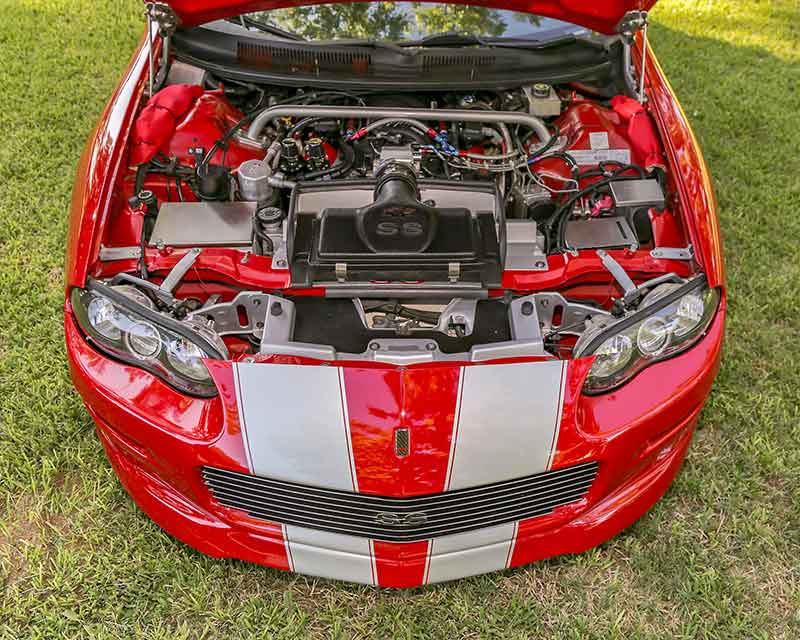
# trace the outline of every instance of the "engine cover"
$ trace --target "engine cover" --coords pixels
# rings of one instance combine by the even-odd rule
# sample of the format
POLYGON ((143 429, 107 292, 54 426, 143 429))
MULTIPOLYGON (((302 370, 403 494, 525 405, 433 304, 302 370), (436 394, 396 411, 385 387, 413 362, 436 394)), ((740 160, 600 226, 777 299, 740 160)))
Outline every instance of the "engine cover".
POLYGON ((381 185, 380 177, 376 180, 341 182, 331 185, 299 184, 293 195, 289 218, 294 233, 289 242, 293 284, 309 286, 314 283, 346 280, 353 282, 390 281, 472 282, 489 286, 499 284, 501 273, 501 255, 496 223, 499 213, 500 197, 493 185, 482 183, 456 183, 440 181, 420 181, 418 198, 412 197, 411 188, 381 185))

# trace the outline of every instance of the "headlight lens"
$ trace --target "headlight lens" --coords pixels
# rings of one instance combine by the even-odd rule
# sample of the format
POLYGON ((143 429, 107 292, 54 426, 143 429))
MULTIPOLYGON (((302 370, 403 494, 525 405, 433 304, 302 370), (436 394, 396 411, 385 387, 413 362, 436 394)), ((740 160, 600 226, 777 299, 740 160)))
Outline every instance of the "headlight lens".
POLYGON ((152 302, 138 290, 130 286, 107 287, 103 284, 87 289, 72 289, 71 303, 79 324, 88 337, 102 350, 122 360, 150 371, 181 391, 194 395, 208 397, 217 394, 216 388, 203 360, 228 358, 224 342, 213 332, 165 317, 161 318, 153 309, 152 302))
POLYGON ((161 348, 161 336, 157 328, 149 322, 133 322, 127 329, 125 338, 127 347, 136 356, 145 359, 153 358, 157 356, 161 348))
POLYGON ((595 354, 595 360, 584 384, 584 392, 590 394, 602 393, 617 387, 651 364, 686 350, 704 334, 713 318, 719 302, 719 290, 707 288, 704 279, 683 285, 667 284, 658 287, 645 297, 639 311, 605 328, 590 339, 587 345, 576 345, 576 358, 595 354))
POLYGON ((206 356, 198 346, 184 338, 177 338, 167 344, 167 359, 176 370, 183 375, 193 380, 205 381, 209 379, 209 373, 202 361, 206 356))
POLYGON ((117 309, 110 300, 102 297, 96 297, 91 300, 87 309, 87 313, 88 321, 96 332, 103 337, 112 340, 120 340, 122 333, 121 324, 122 320, 117 309))

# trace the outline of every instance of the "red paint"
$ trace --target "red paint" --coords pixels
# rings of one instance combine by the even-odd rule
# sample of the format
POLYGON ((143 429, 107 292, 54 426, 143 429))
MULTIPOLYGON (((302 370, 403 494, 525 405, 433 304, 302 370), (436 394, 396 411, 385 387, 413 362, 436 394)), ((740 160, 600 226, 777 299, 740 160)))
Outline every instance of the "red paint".
POLYGON ((415 587, 423 584, 426 563, 430 545, 429 541, 423 541, 412 543, 393 543, 376 541, 373 546, 376 563, 378 585, 385 587, 400 588, 415 587))
POLYGON ((99 247, 97 232, 109 211, 109 204, 121 164, 135 111, 144 86, 147 57, 147 50, 143 38, 119 86, 109 101, 94 131, 90 136, 76 170, 76 176, 71 203, 67 237, 66 265, 65 269, 67 293, 72 286, 83 286, 90 265, 95 261, 99 247))
MULTIPOLYGON (((530 13, 560 19, 582 25, 599 32, 610 34, 615 32, 620 19, 630 10, 649 10, 657 0, 604 0, 600 3, 589 0, 456 0, 455 4, 469 4, 530 13)), ((293 0, 171 0, 166 4, 170 4, 185 25, 193 25, 243 13, 300 5, 317 4, 334 1, 313 2, 293 0)))
MULTIPOLYGON (((719 365, 725 309, 724 302, 709 332, 694 349, 646 370, 617 392, 596 398, 577 395, 588 362, 574 362, 567 377, 565 406, 554 467, 564 466, 588 459, 599 460, 598 479, 586 500, 538 519, 521 523, 511 560, 514 566, 560 553, 576 553, 598 544, 631 524, 652 506, 670 483, 685 454, 695 421, 719 365)), ((246 467, 232 413, 223 418, 222 402, 187 398, 180 411, 169 415, 176 423, 170 434, 164 423, 154 423, 138 415, 138 389, 166 400, 177 395, 151 375, 101 357, 83 341, 69 316, 67 320, 67 345, 73 379, 91 410, 113 465, 128 491, 148 515, 176 537, 213 556, 234 557, 284 569, 288 567, 279 526, 255 521, 241 513, 215 505, 201 482, 198 468, 205 463, 243 471, 246 467), (189 416, 199 416, 196 433, 203 436, 190 439, 184 434, 189 416), (136 440, 136 451, 117 443, 112 433, 136 440)), ((409 586, 419 583, 422 545, 390 545, 376 542, 375 555, 380 585, 409 586)), ((421 382, 429 372, 433 380, 442 367, 413 366, 421 382)), ((231 380, 217 369, 215 376, 229 401, 231 380)), ((386 372, 384 366, 370 369, 377 380, 386 372)))
MULTIPOLYGON (((649 50, 646 62, 646 86, 649 99, 648 110, 653 117, 665 146, 665 151, 672 171, 678 173, 674 183, 678 190, 680 203, 690 227, 691 242, 711 287, 724 286, 725 278, 721 236, 716 199, 709 171, 696 137, 654 54, 649 50)), ((640 49, 633 57, 639 69, 641 56, 640 49)), ((636 40, 641 45, 641 37, 636 40)))
POLYGON ((634 99, 626 96, 615 96, 611 101, 612 108, 627 124, 626 136, 639 157, 643 158, 643 165, 649 170, 655 167, 665 168, 665 162, 661 151, 662 145, 657 135, 653 121, 643 105, 634 99))
MULTIPOLYGON (((68 301, 65 306, 65 335, 71 375, 92 416, 113 467, 131 496, 164 529, 198 550, 217 557, 232 557, 283 569, 290 568, 280 525, 256 520, 213 502, 201 478, 199 468, 208 465, 248 472, 230 362, 208 364, 221 395, 211 399, 187 398, 144 370, 109 359, 92 348, 77 329, 68 301)), ((557 468, 586 460, 599 461, 598 479, 587 498, 544 517, 520 523, 510 563, 515 566, 556 554, 581 552, 611 537, 642 516, 664 492, 684 459, 699 411, 707 397, 719 364, 726 307, 724 292, 719 311, 707 335, 688 352, 650 367, 615 392, 596 397, 581 396, 580 389, 590 363, 584 360, 570 362, 564 390, 563 411, 553 465, 557 468)), ((375 363, 343 364, 357 478, 361 491, 391 495, 420 495, 443 489, 452 436, 459 363, 397 367, 375 363), (410 456, 396 459, 393 432, 401 424, 412 429, 410 456)), ((130 187, 123 178, 127 143, 145 79, 146 49, 140 46, 123 80, 105 110, 79 164, 70 217, 66 271, 67 287, 82 286, 88 273, 107 275, 135 267, 133 261, 97 264, 97 253, 111 215, 120 238, 136 237, 138 220, 119 201, 130 187)), ((709 174, 693 134, 652 53, 647 58, 648 108, 662 141, 678 201, 676 210, 653 216, 656 245, 673 246, 682 241, 690 241, 712 286, 725 285, 718 218, 709 174)), ((611 279, 597 276, 596 257, 585 254, 551 257, 548 272, 504 272, 502 286, 519 292, 555 288, 590 297, 616 294, 611 279)), ((205 249, 196 264, 199 281, 185 286, 215 288, 214 281, 267 290, 290 287, 287 273, 271 270, 271 260, 219 249, 205 249)), ((421 585, 429 543, 397 544, 375 542, 374 555, 378 582, 389 587, 421 585)), ((211 93, 206 93, 192 106, 170 143, 176 152, 190 144, 187 120, 198 123, 197 136, 204 147, 237 114, 211 93)), ((504 3, 507 8, 542 7, 538 13, 565 11, 569 7, 605 25, 626 2, 587 3, 556 1, 504 3)), ((638 280, 669 271, 690 275, 687 263, 651 259, 647 251, 611 253, 638 280)), ((196 1, 175 3, 191 20, 252 2, 196 1)), ((179 260, 184 251, 148 249, 147 260, 157 280, 179 260)), ((321 364, 309 359, 273 356, 255 358, 260 362, 321 364)), ((250 151, 232 145, 229 153, 245 159, 250 151)), ((323 289, 294 290, 294 294, 323 295, 323 289)))
POLYGON ((132 145, 130 163, 136 165, 151 161, 159 152, 164 151, 175 131, 177 125, 193 104, 204 92, 202 87, 195 85, 173 85, 165 88, 154 95, 137 117, 133 128, 132 145))
POLYGON ((455 366, 438 366, 421 369, 413 367, 402 368, 391 365, 381 365, 371 368, 343 367, 353 449, 360 492, 386 496, 416 496, 444 491, 458 388, 459 368, 455 366), (411 435, 409 456, 399 457, 395 450, 395 431, 399 428, 408 428, 411 435))

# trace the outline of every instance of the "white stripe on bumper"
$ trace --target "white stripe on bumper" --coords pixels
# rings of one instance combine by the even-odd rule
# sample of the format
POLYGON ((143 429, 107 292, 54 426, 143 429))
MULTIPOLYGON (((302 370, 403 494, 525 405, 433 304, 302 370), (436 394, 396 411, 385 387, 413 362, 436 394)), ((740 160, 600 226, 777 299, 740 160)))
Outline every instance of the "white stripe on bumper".
POLYGON ((461 534, 457 534, 433 539, 429 551, 430 555, 425 575, 425 583, 435 583, 506 568, 508 563, 516 529, 516 523, 513 522, 497 526, 461 534))
POLYGON ((293 571, 308 575, 375 585, 377 580, 372 543, 370 539, 315 530, 289 525, 284 528, 285 540, 290 552, 293 571))

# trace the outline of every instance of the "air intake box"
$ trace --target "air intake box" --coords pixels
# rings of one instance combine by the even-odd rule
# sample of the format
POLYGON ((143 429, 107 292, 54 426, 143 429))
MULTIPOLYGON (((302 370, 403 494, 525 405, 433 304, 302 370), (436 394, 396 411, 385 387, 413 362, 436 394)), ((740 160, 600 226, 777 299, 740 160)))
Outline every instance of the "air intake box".
POLYGON ((380 179, 349 181, 336 184, 299 184, 293 194, 289 217, 291 233, 289 250, 293 285, 300 286, 343 280, 351 282, 388 281, 467 282, 493 286, 499 286, 502 270, 496 222, 501 200, 493 185, 482 183, 457 183, 438 181, 419 181, 417 199, 408 198, 390 188, 390 197, 381 198, 380 179))

